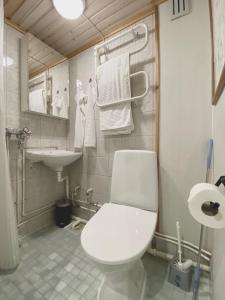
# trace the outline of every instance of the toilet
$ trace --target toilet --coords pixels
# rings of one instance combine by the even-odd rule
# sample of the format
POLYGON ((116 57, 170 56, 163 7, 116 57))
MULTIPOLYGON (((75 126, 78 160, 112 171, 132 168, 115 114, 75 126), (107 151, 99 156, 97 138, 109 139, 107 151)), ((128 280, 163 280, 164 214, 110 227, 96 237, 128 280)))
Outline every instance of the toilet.
POLYGON ((98 266, 105 275, 99 287, 97 298, 99 300, 142 300, 144 296, 146 275, 141 258, 147 249, 153 237, 155 230, 157 221, 158 201, 157 155, 154 151, 134 150, 121 150, 115 152, 113 165, 110 200, 110 202, 103 205, 99 211, 94 215, 84 228, 81 235, 81 243, 83 248, 86 253, 98 266))

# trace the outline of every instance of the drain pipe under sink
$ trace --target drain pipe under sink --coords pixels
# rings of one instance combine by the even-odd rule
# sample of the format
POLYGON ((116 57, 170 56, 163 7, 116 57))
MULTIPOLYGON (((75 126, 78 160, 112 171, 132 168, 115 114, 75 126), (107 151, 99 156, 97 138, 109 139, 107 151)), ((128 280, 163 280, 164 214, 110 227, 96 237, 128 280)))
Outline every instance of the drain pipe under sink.
POLYGON ((63 182, 65 181, 66 193, 66 198, 68 201, 69 197, 69 178, 68 176, 62 177, 62 175, 63 171, 59 171, 55 172, 57 173, 57 178, 58 182, 62 183, 63 182))

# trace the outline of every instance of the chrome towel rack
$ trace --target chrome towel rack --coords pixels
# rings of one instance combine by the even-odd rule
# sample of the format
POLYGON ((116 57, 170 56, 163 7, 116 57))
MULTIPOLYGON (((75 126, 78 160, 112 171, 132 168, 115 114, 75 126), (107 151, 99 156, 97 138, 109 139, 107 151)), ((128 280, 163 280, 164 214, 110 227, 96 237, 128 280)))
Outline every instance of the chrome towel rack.
MULTIPOLYGON (((136 36, 136 35, 135 31, 139 29, 144 29, 145 39, 143 44, 139 48, 134 50, 130 52, 130 56, 135 54, 141 51, 147 46, 149 39, 148 28, 146 24, 142 23, 140 23, 110 39, 99 44, 95 46, 94 50, 95 60, 95 70, 101 64, 100 61, 100 56, 106 53, 107 51, 107 46, 114 41, 130 33, 132 33, 135 40, 136 36), (105 51, 101 52, 102 48, 105 51)), ((139 71, 134 73, 130 74, 130 79, 136 77, 141 76, 144 78, 145 84, 145 91, 140 95, 125 99, 121 99, 115 100, 112 102, 104 104, 99 103, 97 99, 96 104, 96 105, 101 108, 105 108, 123 103, 136 101, 142 99, 148 94, 149 90, 149 77, 146 71, 139 71)))

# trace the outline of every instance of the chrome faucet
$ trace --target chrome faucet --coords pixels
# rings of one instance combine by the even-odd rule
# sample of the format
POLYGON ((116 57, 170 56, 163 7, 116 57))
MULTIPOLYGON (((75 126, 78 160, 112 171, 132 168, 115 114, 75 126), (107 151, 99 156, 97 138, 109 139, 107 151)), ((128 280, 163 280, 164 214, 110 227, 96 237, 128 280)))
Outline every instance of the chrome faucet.
POLYGON ((27 140, 28 139, 29 139, 32 133, 32 131, 28 129, 30 128, 24 127, 23 129, 11 128, 6 128, 6 135, 8 138, 12 138, 10 137, 15 136, 18 142, 18 148, 21 148, 27 140))

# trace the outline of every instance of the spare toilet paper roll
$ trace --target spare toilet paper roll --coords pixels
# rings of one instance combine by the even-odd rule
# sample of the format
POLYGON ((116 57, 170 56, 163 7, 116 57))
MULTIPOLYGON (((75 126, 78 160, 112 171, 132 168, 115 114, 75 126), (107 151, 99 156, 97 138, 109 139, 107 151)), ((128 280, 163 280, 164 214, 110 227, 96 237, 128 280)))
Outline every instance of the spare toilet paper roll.
POLYGON ((225 227, 225 197, 222 193, 217 186, 211 184, 205 183, 201 183, 196 185, 191 189, 190 194, 188 200, 188 204, 189 210, 194 219, 198 222, 208 227, 217 229, 225 227))

